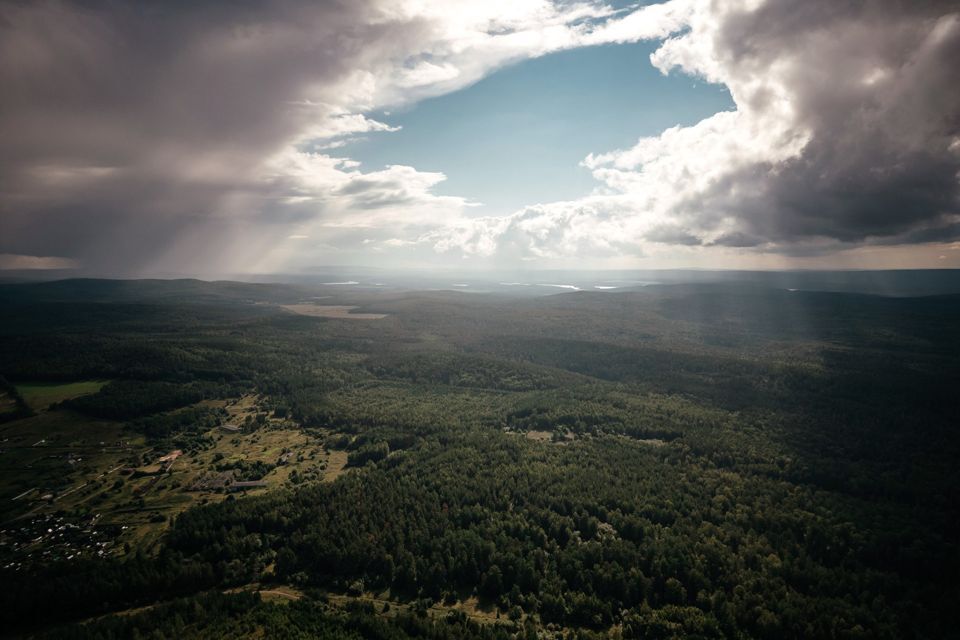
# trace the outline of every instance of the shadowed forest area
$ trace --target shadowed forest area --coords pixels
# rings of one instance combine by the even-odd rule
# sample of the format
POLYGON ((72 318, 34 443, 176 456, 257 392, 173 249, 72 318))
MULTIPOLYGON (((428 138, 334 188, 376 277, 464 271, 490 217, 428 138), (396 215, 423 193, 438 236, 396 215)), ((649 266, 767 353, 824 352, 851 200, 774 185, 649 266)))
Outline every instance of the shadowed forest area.
POLYGON ((0 610, 6 635, 44 638, 235 638, 240 637, 407 638, 944 638, 954 634, 960 570, 960 482, 955 469, 960 453, 960 296, 894 297, 798 291, 728 281, 528 297, 439 291, 372 291, 322 286, 220 282, 77 280, 0 286, 0 610), (292 313, 291 306, 320 305, 338 312, 292 313))

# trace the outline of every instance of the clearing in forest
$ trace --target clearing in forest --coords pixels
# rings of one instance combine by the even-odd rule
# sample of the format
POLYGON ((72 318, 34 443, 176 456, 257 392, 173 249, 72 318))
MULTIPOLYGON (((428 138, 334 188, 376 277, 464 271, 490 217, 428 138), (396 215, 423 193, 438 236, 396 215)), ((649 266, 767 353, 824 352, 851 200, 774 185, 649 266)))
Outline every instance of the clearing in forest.
POLYGON ((330 450, 326 468, 324 474, 324 481, 331 482, 337 479, 344 471, 348 461, 348 454, 346 451, 334 450, 330 450))
POLYGON ((32 410, 45 410, 55 403, 95 393, 103 387, 107 381, 80 381, 71 383, 26 383, 15 385, 18 392, 32 410))
POLYGON ((371 313, 351 313, 357 306, 338 305, 292 304, 294 305, 282 305, 282 308, 297 314, 315 317, 333 318, 338 319, 371 320, 384 319, 388 314, 371 313))

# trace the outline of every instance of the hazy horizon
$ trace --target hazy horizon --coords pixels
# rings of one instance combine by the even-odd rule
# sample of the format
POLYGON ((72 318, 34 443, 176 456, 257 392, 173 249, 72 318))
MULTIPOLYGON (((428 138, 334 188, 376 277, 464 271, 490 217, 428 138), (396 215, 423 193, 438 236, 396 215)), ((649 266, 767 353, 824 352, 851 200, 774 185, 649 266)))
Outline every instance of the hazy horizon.
POLYGON ((563 270, 559 269, 493 270, 458 270, 452 267, 432 269, 326 266, 295 273, 260 274, 154 274, 144 277, 96 274, 80 275, 68 271, 34 270, 0 272, 0 284, 37 283, 169 281, 232 282, 259 284, 297 285, 341 293, 357 292, 446 291, 475 294, 484 293, 524 297, 576 292, 616 293, 641 291, 653 285, 695 285, 748 287, 815 292, 837 292, 902 297, 960 294, 960 269, 875 270, 719 270, 697 269, 623 270, 563 270))

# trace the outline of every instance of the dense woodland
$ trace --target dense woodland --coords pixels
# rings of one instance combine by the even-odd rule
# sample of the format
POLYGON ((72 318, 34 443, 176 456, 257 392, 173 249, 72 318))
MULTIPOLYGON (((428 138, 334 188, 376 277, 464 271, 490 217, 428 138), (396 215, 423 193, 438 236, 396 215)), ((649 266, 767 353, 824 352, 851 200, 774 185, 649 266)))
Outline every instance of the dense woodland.
POLYGON ((562 294, 533 299, 447 293, 346 293, 300 287, 187 282, 83 282, 0 286, 0 382, 110 379, 98 393, 67 401, 53 410, 121 421, 154 441, 184 443, 223 418, 197 402, 257 392, 272 412, 327 437, 327 447, 348 451, 349 471, 334 482, 305 481, 290 489, 189 509, 172 523, 158 551, 0 572, 0 615, 11 634, 64 638, 191 637, 447 638, 569 637, 664 638, 940 638, 955 635, 955 606, 960 600, 960 483, 954 467, 960 453, 960 297, 890 298, 720 285, 651 287, 639 292, 562 294), (388 316, 378 321, 300 317, 276 307, 318 294, 388 316), (428 607, 473 598, 498 615, 501 624, 476 624, 453 612, 443 619, 426 613, 428 607), (222 593, 256 583, 290 585, 306 595, 295 604, 268 603, 249 593, 222 593), (388 593, 396 611, 362 605, 361 595, 388 593), (357 596, 353 607, 333 607, 326 594, 357 596), (135 615, 98 616, 153 604, 135 615))

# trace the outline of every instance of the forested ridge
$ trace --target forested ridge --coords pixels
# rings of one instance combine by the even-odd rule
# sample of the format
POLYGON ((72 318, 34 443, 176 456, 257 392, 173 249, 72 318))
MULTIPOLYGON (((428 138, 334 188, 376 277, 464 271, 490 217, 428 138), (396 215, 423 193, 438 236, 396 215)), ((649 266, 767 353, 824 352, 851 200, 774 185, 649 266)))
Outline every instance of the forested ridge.
POLYGON ((49 410, 118 421, 159 446, 205 447, 199 434, 224 420, 202 402, 257 392, 271 415, 290 419, 348 457, 347 471, 333 482, 310 480, 269 492, 190 508, 174 519, 158 546, 101 559, 51 563, 28 572, 1 570, 0 615, 10 634, 73 638, 163 637, 482 638, 516 637, 711 638, 939 638, 952 636, 960 570, 960 483, 957 478, 960 300, 952 297, 905 299, 779 291, 664 287, 641 293, 568 294, 529 300, 450 294, 342 294, 335 302, 389 315, 381 320, 339 320, 291 315, 272 303, 297 302, 304 290, 224 283, 99 285, 83 282, 84 301, 77 301, 67 285, 0 287, 0 353, 0 375, 13 382, 110 379, 97 393, 62 402, 49 410), (223 590, 291 586, 304 596, 290 605, 262 601, 255 594, 223 590), (494 619, 476 623, 456 608, 470 600, 494 619), (364 603, 371 596, 394 603, 392 612, 364 603), (93 617, 143 606, 135 615, 93 617), (336 606, 327 594, 346 597, 352 606, 336 606))

